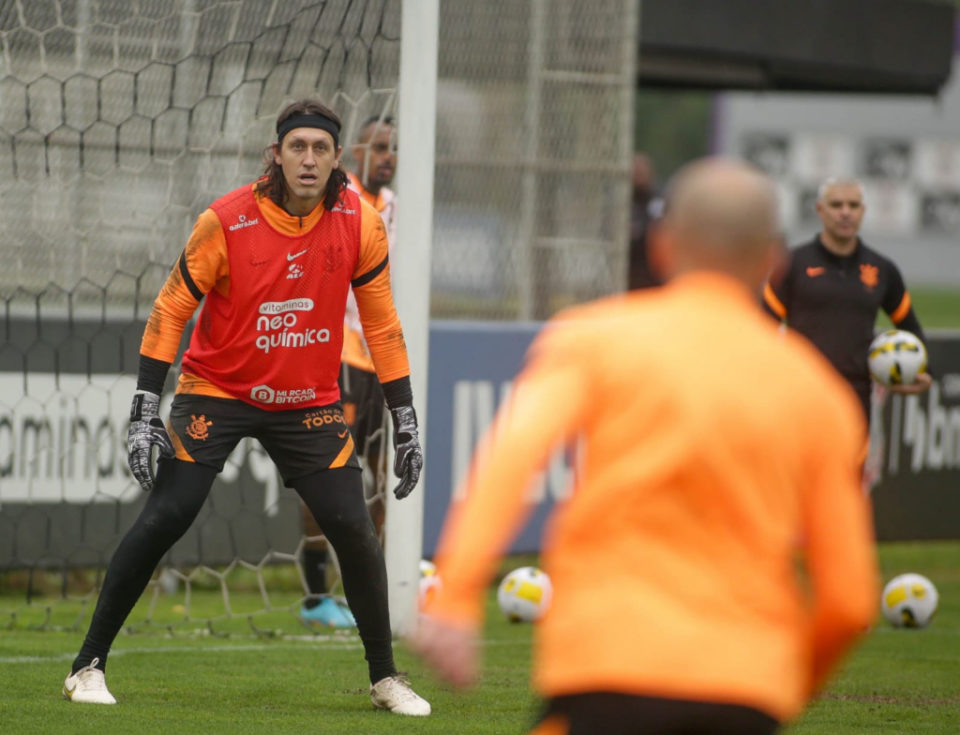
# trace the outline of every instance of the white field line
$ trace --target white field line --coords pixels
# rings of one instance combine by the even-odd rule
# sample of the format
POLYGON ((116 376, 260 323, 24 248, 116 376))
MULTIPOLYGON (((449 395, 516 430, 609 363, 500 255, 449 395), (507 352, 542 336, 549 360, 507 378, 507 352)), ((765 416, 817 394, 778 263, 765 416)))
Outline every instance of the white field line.
MULTIPOLYGON (((220 653, 281 650, 298 650, 303 648, 305 644, 321 648, 330 648, 340 650, 358 650, 363 648, 359 638, 355 636, 348 638, 330 636, 322 638, 314 636, 285 636, 283 642, 274 644, 247 644, 204 646, 200 645, 156 647, 116 648, 109 653, 111 659, 127 655, 138 655, 196 653, 216 652, 220 653)), ((77 653, 45 655, 0 657, 0 665, 13 664, 40 664, 73 661, 77 653)), ((511 645, 519 642, 504 640, 484 640, 483 645, 511 645)))

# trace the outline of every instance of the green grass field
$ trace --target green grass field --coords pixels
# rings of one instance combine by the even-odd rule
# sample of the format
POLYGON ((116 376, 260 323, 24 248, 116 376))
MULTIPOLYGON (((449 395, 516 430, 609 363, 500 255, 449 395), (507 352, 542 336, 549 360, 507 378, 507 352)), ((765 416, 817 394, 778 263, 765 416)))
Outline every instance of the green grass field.
MULTIPOLYGON (((410 719, 372 710, 367 694, 366 669, 358 639, 351 634, 317 635, 299 627, 288 610, 268 614, 256 622, 259 636, 242 615, 210 629, 185 619, 174 607, 183 596, 160 597, 154 609, 154 625, 139 626, 141 632, 121 635, 111 655, 108 680, 120 706, 106 707, 72 705, 60 698, 60 686, 81 639, 89 613, 77 617, 77 609, 56 611, 51 630, 30 629, 47 619, 43 599, 26 609, 13 591, 0 596, 0 609, 20 608, 0 637, 0 732, 7 733, 225 733, 418 733, 524 733, 536 714, 537 701, 529 686, 531 626, 507 623, 497 611, 491 589, 485 633, 485 664, 481 686, 464 695, 438 684, 399 643, 397 647, 398 666, 407 671, 418 691, 432 702, 434 714, 426 719, 410 719), (72 616, 77 630, 54 630, 72 616)), ((930 628, 919 631, 894 630, 881 621, 817 703, 786 731, 789 735, 906 734, 956 735, 960 730, 960 542, 883 545, 880 554, 885 579, 905 571, 919 571, 932 579, 941 594, 940 611, 930 628)), ((196 593, 190 603, 194 617, 220 614, 223 599, 215 589, 196 593)), ((253 593, 231 592, 233 610, 259 607, 259 598, 253 593)), ((130 618, 144 620, 146 599, 130 618)), ((509 567, 530 561, 512 560, 509 567)))
POLYGON ((790 735, 842 735, 883 733, 944 735, 960 733, 960 542, 881 544, 880 557, 884 581, 904 572, 918 572, 930 578, 940 592, 940 606, 934 622, 925 630, 894 629, 881 620, 847 663, 824 695, 812 705, 803 718, 787 731, 790 735))
MULTIPOLYGON (((327 733, 524 733, 536 716, 537 700, 529 685, 532 628, 504 621, 490 592, 485 632, 485 666, 480 686, 466 694, 456 693, 436 682, 399 642, 396 646, 398 665, 408 672, 417 690, 432 702, 435 714, 425 719, 408 719, 372 710, 367 694, 366 668, 359 641, 354 635, 316 633, 300 626, 294 614, 299 596, 294 580, 274 575, 268 613, 253 577, 241 570, 231 574, 229 598, 222 596, 215 578, 207 580, 191 595, 145 596, 131 616, 134 629, 119 636, 110 659, 109 682, 119 707, 73 706, 60 697, 60 687, 90 618, 92 602, 56 601, 57 585, 39 586, 43 595, 25 604, 21 583, 6 586, 12 576, 0 577, 0 733, 206 733, 327 733)), ((929 575, 941 592, 940 612, 930 628, 920 631, 895 630, 881 620, 822 696, 786 735, 908 734, 957 735, 960 731, 960 542, 882 545, 880 552, 885 580, 907 570, 929 575)), ((960 328, 960 291, 917 288, 912 291, 917 312, 926 329, 960 328)), ((531 558, 514 558, 504 568, 534 562, 531 558)))
MULTIPOLYGON (((916 313, 925 329, 960 329, 960 290, 938 288, 918 287, 910 289, 912 299, 916 313)), ((883 326, 889 325, 889 320, 883 314, 880 321, 883 326)))

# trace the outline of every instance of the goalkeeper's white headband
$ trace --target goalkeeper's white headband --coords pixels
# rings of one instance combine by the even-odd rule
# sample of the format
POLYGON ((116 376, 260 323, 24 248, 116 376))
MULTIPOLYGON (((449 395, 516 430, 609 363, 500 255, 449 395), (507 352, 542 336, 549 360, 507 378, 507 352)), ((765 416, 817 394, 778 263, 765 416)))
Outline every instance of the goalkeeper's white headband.
POLYGON ((287 118, 277 124, 277 136, 278 144, 281 143, 286 134, 294 129, 304 127, 316 128, 324 130, 332 135, 335 149, 339 147, 339 139, 340 127, 337 122, 323 115, 317 114, 298 114, 287 118))

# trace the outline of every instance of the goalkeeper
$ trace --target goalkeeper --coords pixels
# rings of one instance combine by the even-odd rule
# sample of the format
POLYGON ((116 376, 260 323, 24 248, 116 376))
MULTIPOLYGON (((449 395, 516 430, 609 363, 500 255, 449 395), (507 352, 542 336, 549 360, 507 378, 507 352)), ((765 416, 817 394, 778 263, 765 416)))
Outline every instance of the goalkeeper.
POLYGON ((347 188, 346 174, 340 169, 340 120, 317 100, 303 100, 287 106, 276 119, 277 140, 267 150, 266 171, 261 178, 218 199, 198 219, 190 239, 157 298, 142 339, 137 390, 132 401, 128 445, 130 467, 141 486, 150 493, 142 511, 113 554, 85 640, 62 689, 73 702, 116 703, 103 678, 110 646, 162 557, 191 525, 232 448, 245 436, 257 438, 277 466, 286 485, 296 490, 334 547, 340 561, 345 593, 356 620, 369 668, 373 706, 406 715, 429 715, 431 707, 398 675, 394 665, 383 553, 365 504, 358 458, 341 409, 337 384, 347 289, 353 286, 365 335, 394 422, 396 497, 405 498, 417 484, 422 462, 402 329, 393 304, 385 229, 378 213, 347 188), (158 416, 160 394, 187 322, 201 301, 205 301, 185 353, 168 425, 158 416), (152 470, 151 451, 156 446, 161 456, 155 478, 152 470))
POLYGON ((852 391, 809 343, 793 334, 784 339, 759 306, 759 292, 780 248, 773 182, 738 163, 707 160, 683 169, 668 192, 664 219, 652 233, 653 256, 671 280, 665 287, 574 309, 549 324, 531 349, 529 361, 477 454, 463 495, 444 526, 436 566, 443 584, 427 607, 415 643, 428 662, 454 684, 467 685, 476 677, 476 645, 486 585, 528 507, 529 483, 559 444, 577 444, 574 490, 553 516, 544 546, 544 566, 553 583, 553 605, 537 628, 534 683, 548 702, 536 734, 767 735, 799 712, 875 614, 877 587, 869 512, 858 482, 858 451, 864 423, 852 391))
MULTIPOLYGON (((386 423, 385 399, 364 336, 356 301, 351 288, 347 298, 339 384, 344 415, 354 439, 364 472, 364 487, 368 508, 381 542, 385 513, 385 496, 387 480, 386 423)), ((391 116, 369 118, 362 123, 352 152, 357 165, 355 172, 348 172, 349 187, 378 211, 386 229, 391 263, 395 260, 396 196, 389 186, 396 170, 395 125, 391 116)), ((301 560, 309 593, 300 610, 300 619, 309 624, 343 628, 356 625, 352 613, 327 593, 327 543, 308 508, 301 504, 305 539, 301 560)))

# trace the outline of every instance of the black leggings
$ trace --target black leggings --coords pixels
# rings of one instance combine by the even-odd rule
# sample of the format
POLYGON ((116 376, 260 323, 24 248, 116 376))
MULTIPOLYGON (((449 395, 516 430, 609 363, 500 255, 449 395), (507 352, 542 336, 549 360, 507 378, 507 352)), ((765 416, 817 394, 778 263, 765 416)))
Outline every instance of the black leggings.
POLYGON ((567 735, 774 735, 780 724, 770 716, 758 710, 741 705, 641 696, 609 692, 591 692, 554 698, 549 701, 541 722, 546 722, 554 718, 564 724, 558 729, 544 729, 549 732, 562 732, 567 735))
MULTIPOLYGON (((173 459, 160 461, 155 486, 139 516, 121 541, 109 564, 91 624, 79 654, 73 663, 73 672, 99 658, 99 667, 104 669, 110 647, 164 555, 189 528, 200 511, 217 474, 217 469, 173 459)), ((341 566, 345 595, 356 620, 368 664, 371 683, 395 673, 387 598, 386 570, 382 550, 365 504, 360 470, 346 467, 321 471, 292 482, 334 548, 341 566)))

